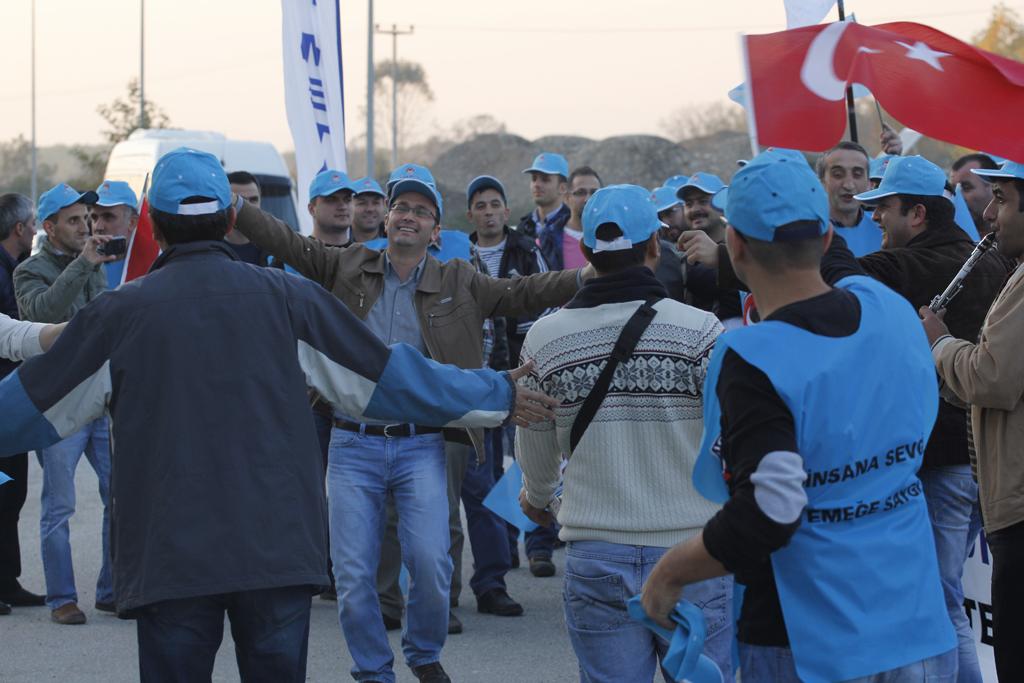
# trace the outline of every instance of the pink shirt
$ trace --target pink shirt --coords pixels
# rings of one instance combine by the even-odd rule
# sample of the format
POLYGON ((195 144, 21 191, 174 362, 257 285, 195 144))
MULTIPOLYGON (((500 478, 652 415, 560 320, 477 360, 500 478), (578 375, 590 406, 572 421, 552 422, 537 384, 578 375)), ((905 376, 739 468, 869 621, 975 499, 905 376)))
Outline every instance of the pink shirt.
POLYGON ((563 264, 565 269, 572 269, 584 267, 587 263, 580 249, 580 239, 571 233, 571 229, 567 227, 563 229, 563 239, 562 243, 563 257, 563 264))

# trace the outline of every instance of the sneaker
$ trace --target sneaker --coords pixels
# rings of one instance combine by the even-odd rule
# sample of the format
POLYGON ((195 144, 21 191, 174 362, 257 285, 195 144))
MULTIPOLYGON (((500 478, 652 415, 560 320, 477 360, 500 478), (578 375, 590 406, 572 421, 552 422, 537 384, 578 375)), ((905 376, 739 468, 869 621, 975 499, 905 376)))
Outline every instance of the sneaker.
POLYGON ((449 614, 449 621, 447 633, 451 635, 456 634, 461 634, 463 631, 463 624, 454 613, 450 611, 449 614))
POLYGON ((506 590, 499 588, 495 588, 477 596, 477 600, 478 612, 482 613, 493 614, 499 616, 521 616, 524 612, 523 607, 509 596, 506 590))
POLYGON ((0 601, 0 615, 8 615, 12 613, 12 609, 10 605, 5 602, 0 601))
POLYGON ((539 556, 529 558, 529 562, 530 572, 536 577, 551 577, 555 575, 556 571, 555 566, 550 557, 539 556))
POLYGON ((439 662, 432 663, 411 667, 412 672, 421 683, 451 683, 451 680, 439 662))
POLYGON ((400 630, 402 627, 402 623, 400 618, 394 618, 389 616, 385 614, 382 614, 382 618, 384 626, 387 631, 391 631, 400 630))
POLYGON ((79 608, 76 603, 71 602, 51 611, 51 620, 56 623, 63 625, 80 625, 86 623, 86 616, 79 608))
POLYGON ((337 594, 335 586, 332 585, 324 590, 319 594, 319 599, 327 601, 337 601, 337 594))
POLYGON ((96 601, 95 605, 95 609, 99 611, 116 614, 116 603, 112 601, 106 602, 96 601))
POLYGON ((45 596, 32 593, 26 590, 15 582, 16 589, 0 594, 0 601, 11 607, 41 606, 45 605, 45 596))

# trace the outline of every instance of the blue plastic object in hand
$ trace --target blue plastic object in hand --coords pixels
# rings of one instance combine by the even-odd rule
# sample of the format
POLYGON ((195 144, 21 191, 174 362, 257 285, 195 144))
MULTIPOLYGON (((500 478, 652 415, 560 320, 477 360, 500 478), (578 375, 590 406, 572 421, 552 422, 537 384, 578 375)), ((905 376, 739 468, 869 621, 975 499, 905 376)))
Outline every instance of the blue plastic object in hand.
POLYGON ((637 594, 626 603, 629 616, 669 642, 669 648, 662 662, 663 669, 677 682, 686 680, 692 683, 723 683, 723 677, 719 668, 710 658, 703 654, 703 650, 706 633, 704 617, 700 609, 688 601, 680 600, 668 617, 678 626, 671 631, 655 623, 645 612, 641 603, 641 597, 637 594))

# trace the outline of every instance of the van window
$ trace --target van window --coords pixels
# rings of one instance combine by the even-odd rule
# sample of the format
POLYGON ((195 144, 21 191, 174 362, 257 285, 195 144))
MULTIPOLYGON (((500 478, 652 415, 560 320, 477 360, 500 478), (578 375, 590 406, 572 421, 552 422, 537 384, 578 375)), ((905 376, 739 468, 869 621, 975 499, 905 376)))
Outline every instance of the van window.
POLYGON ((254 174, 260 183, 261 191, 261 208, 289 225, 293 230, 298 231, 299 227, 296 209, 291 192, 291 180, 286 177, 258 174, 254 174))

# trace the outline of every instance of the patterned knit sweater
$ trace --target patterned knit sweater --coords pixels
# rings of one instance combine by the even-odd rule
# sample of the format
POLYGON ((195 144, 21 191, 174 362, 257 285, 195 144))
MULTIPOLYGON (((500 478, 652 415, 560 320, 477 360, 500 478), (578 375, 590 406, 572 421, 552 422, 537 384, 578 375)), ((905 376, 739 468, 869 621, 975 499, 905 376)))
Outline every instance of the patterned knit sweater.
MULTIPOLYGON (((632 545, 669 547, 696 534, 719 508, 695 491, 691 477, 702 435, 703 387, 709 356, 722 327, 714 315, 665 298, 654 306, 658 313, 641 338, 630 360, 618 366, 608 393, 565 468, 563 497, 558 515, 563 541, 593 540, 632 545)), ((644 300, 665 294, 663 288, 646 268, 636 268, 589 281, 567 307, 536 322, 526 337, 521 359, 536 361, 533 373, 519 381, 560 400, 555 421, 517 429, 516 454, 524 473, 524 484, 529 502, 536 507, 546 507, 558 486, 561 457, 569 452, 570 431, 576 415, 603 368, 626 321, 644 300)))

